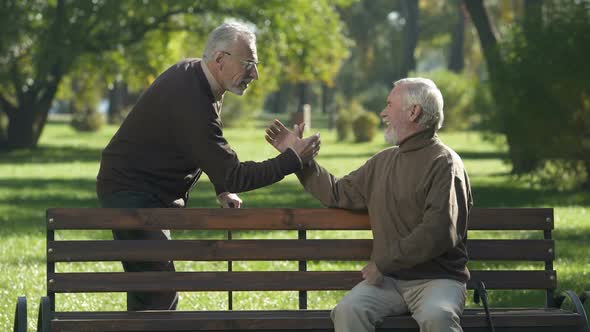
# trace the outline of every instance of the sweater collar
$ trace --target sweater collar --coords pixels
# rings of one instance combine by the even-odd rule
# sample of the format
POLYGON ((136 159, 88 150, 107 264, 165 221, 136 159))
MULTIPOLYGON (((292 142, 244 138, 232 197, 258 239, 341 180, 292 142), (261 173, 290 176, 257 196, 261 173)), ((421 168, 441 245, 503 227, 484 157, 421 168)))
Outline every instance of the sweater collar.
POLYGON ((429 128, 418 132, 411 135, 402 141, 399 145, 400 152, 407 152, 417 150, 423 148, 436 142, 439 140, 437 134, 433 128, 429 128))
POLYGON ((215 101, 219 102, 222 99, 223 95, 223 90, 220 85, 214 77, 207 66, 206 62, 203 60, 200 61, 201 68, 208 82, 211 89, 211 91, 215 99, 215 101))

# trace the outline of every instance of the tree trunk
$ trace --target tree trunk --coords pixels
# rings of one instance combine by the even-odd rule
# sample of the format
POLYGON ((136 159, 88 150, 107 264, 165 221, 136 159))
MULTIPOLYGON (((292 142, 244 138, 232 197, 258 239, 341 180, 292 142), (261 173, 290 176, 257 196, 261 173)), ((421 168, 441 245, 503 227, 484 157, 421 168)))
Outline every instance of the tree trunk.
POLYGON ((582 188, 588 190, 590 190, 590 160, 585 160, 584 163, 586 171, 586 178, 584 183, 582 183, 582 188))
POLYGON ((495 30, 489 18, 488 13, 483 4, 483 0, 463 0, 463 4, 470 16, 472 21, 475 26, 479 36, 480 42, 487 65, 490 78, 494 78, 500 68, 501 62, 497 46, 498 43, 495 30))
POLYGON ((298 110, 299 112, 303 111, 303 108, 305 104, 311 104, 310 84, 307 82, 301 82, 299 85, 299 103, 298 110))
POLYGON ((464 51, 465 29, 465 22, 466 16, 464 12, 464 7, 461 2, 462 1, 456 0, 458 16, 455 26, 453 28, 451 45, 449 55, 448 70, 459 73, 463 71, 464 67, 464 51))
POLYGON ((39 136, 34 124, 35 122, 35 117, 34 112, 30 109, 23 109, 22 107, 17 110, 15 114, 9 117, 9 122, 7 130, 7 139, 5 149, 9 150, 22 149, 27 149, 36 147, 39 136))
POLYGON ((418 0, 405 0, 403 4, 406 20, 404 28, 405 37, 403 59, 403 64, 400 73, 401 78, 407 77, 409 72, 416 69, 416 63, 414 54, 418 42, 419 34, 419 25, 418 27, 419 13, 418 0))
POLYGON ((542 23, 543 7, 543 0, 535 0, 533 1, 529 0, 525 0, 524 12, 524 32, 527 37, 533 35, 538 32, 542 23))
POLYGON ((128 106, 127 100, 129 99, 128 87, 126 83, 121 81, 115 81, 113 84, 113 88, 109 90, 109 107, 107 112, 108 116, 108 122, 111 124, 117 124, 121 123, 124 118, 123 110, 128 106))

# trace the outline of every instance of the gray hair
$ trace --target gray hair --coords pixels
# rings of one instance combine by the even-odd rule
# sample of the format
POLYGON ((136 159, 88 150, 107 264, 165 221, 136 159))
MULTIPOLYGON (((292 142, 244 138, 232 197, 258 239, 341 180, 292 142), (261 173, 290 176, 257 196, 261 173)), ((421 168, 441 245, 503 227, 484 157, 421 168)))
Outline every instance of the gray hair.
POLYGON ((215 51, 225 51, 231 47, 238 39, 242 39, 248 43, 256 43, 256 37, 253 31, 247 26, 238 22, 233 22, 229 23, 224 23, 212 31, 209 36, 203 56, 206 59, 213 59, 215 51))
POLYGON ((443 109, 444 105, 442 94, 438 88, 432 80, 418 77, 419 78, 405 78, 394 82, 394 86, 403 85, 406 89, 404 101, 405 108, 406 107, 417 104, 422 106, 422 116, 418 119, 418 123, 427 128, 435 127, 435 130, 439 130, 442 126, 444 119, 443 109))

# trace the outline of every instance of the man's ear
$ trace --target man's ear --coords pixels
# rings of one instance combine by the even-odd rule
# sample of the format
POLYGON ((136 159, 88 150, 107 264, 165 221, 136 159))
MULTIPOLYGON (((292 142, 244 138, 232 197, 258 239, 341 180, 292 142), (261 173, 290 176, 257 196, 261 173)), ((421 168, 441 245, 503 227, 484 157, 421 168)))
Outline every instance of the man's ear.
POLYGON ((219 51, 216 51, 214 54, 214 62, 217 68, 221 70, 223 66, 224 53, 219 51))
POLYGON ((422 106, 417 104, 415 106, 414 104, 412 108, 410 111, 410 121, 413 122, 417 122, 420 117, 422 113, 422 106))

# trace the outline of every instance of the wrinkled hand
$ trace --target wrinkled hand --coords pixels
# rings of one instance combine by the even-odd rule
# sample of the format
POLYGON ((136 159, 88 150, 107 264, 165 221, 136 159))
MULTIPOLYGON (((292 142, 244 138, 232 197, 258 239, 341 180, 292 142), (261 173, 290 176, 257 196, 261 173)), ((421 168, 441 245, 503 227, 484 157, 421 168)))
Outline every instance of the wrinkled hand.
POLYGON ((242 201, 237 194, 234 193, 224 192, 217 196, 218 201, 220 204, 222 208, 240 208, 242 204, 242 201))
POLYGON ((280 121, 275 119, 271 125, 267 128, 265 137, 268 143, 277 149, 281 153, 291 148, 298 154, 304 164, 307 163, 316 157, 319 152, 321 143, 319 132, 307 138, 302 138, 303 133, 305 126, 304 124, 299 125, 295 125, 294 132, 285 127, 280 121))
POLYGON ((373 285, 378 286, 383 283, 383 279, 384 279, 382 274, 377 267, 375 263, 371 261, 362 269, 362 276, 369 284, 373 285))

